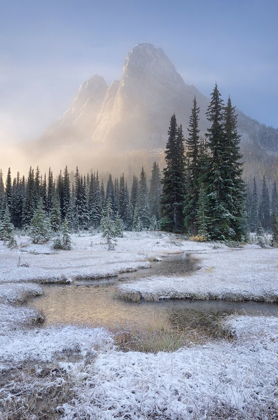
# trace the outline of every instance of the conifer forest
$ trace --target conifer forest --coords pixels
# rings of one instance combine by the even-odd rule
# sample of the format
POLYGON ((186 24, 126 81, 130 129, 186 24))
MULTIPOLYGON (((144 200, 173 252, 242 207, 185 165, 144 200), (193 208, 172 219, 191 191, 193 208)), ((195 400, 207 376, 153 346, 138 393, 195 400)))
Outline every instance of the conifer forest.
MULTIPOLYGON (((22 229, 31 233, 35 243, 47 241, 53 236, 66 230, 67 234, 84 230, 106 230, 107 222, 111 224, 111 236, 120 235, 122 231, 161 230, 184 234, 204 240, 242 241, 247 239, 251 231, 261 235, 265 232, 273 232, 275 244, 277 240, 278 199, 276 181, 271 187, 264 176, 262 185, 258 185, 255 177, 251 186, 246 185, 242 178, 244 164, 240 150, 240 136, 237 130, 237 114, 230 97, 225 105, 216 84, 206 114, 210 127, 205 135, 201 135, 198 125, 200 109, 194 97, 187 133, 183 132, 182 126, 178 124, 175 114, 171 117, 165 153, 165 168, 161 171, 158 164, 154 161, 151 174, 147 175, 143 167, 139 176, 134 174, 132 180, 126 181, 124 173, 119 179, 110 174, 103 179, 94 171, 84 174, 78 166, 73 173, 66 167, 56 176, 49 167, 48 174, 41 174, 39 167, 30 169, 27 177, 18 174, 14 178, 10 168, 6 176, 0 171, 0 238, 13 246, 13 229, 22 229)), ((56 238, 56 247, 61 247, 61 240, 56 238)))

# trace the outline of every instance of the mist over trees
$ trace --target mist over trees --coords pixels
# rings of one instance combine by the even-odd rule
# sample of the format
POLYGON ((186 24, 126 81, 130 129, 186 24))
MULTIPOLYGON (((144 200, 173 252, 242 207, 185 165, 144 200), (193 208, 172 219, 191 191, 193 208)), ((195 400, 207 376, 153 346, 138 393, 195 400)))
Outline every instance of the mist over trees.
POLYGON ((205 136, 200 136, 199 121, 200 109, 194 97, 187 133, 183 132, 182 126, 178 124, 175 114, 171 117, 165 153, 165 167, 161 173, 158 163, 154 161, 150 177, 142 166, 139 176, 133 174, 132 181, 128 183, 124 173, 117 179, 110 174, 104 179, 100 177, 98 171, 82 174, 78 166, 73 174, 66 167, 55 177, 50 167, 47 174, 41 174, 39 167, 35 168, 30 167, 27 178, 17 173, 14 178, 9 167, 5 180, 0 170, 0 238, 13 244, 14 228, 27 230, 35 243, 42 243, 55 235, 56 249, 70 249, 69 232, 78 232, 84 230, 104 230, 110 246, 114 231, 121 237, 122 230, 154 230, 159 229, 171 232, 184 233, 194 237, 200 236, 205 240, 242 240, 250 232, 277 230, 278 206, 277 186, 275 180, 270 190, 265 175, 260 183, 254 177, 252 189, 242 181, 243 166, 239 135, 237 129, 237 115, 230 98, 225 105, 216 84, 206 114, 210 125, 205 136))

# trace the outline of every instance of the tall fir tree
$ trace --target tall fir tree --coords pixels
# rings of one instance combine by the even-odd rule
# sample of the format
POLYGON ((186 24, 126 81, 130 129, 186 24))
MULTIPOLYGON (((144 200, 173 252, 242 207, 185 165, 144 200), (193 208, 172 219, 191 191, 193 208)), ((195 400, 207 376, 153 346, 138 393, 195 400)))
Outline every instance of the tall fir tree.
POLYGON ((50 226, 53 232, 57 232, 60 230, 61 224, 61 218, 60 203, 55 193, 53 200, 53 203, 52 208, 50 214, 50 226))
POLYGON ((271 226, 270 211, 270 201, 268 188, 266 183, 266 179, 264 175, 263 179, 262 192, 260 207, 259 209, 260 221, 262 226, 264 230, 269 230, 271 226))
POLYGON ((226 208, 230 216, 230 239, 241 240, 245 232, 246 220, 246 209, 245 205, 246 199, 246 187, 242 177, 243 170, 242 155, 240 151, 240 136, 237 129, 237 116, 235 107, 233 107, 229 96, 223 115, 224 119, 224 143, 223 147, 224 151, 223 156, 223 169, 225 169, 224 179, 226 208))
POLYGON ((249 221, 250 226, 250 230, 251 232, 255 232, 257 231, 259 218, 258 211, 259 213, 258 204, 258 199, 257 186, 256 179, 254 176, 253 183, 253 190, 251 202, 250 223, 249 221))
POLYGON ((161 191, 161 187, 160 170, 158 165, 155 161, 153 164, 151 177, 150 184, 149 197, 150 209, 150 213, 152 217, 156 217, 155 218, 158 222, 160 218, 160 207, 161 191))
POLYGON ((24 203, 23 214, 23 225, 25 226, 29 226, 34 214, 37 205, 37 201, 35 185, 34 170, 30 167, 26 185, 26 191, 24 203))
POLYGON ((61 212, 62 220, 68 219, 68 222, 71 218, 71 189, 70 178, 67 166, 66 166, 64 170, 63 177, 63 191, 62 195, 61 212))
POLYGON ((53 174, 50 167, 48 173, 47 193, 47 213, 50 214, 53 204, 53 200, 55 189, 53 177, 53 174))
POLYGON ((197 210, 196 215, 196 222, 198 231, 198 235, 203 237, 204 241, 209 239, 209 232, 210 228, 209 223, 210 223, 207 213, 208 215, 208 200, 204 186, 201 183, 198 196, 197 210))
POLYGON ((272 192, 271 205, 271 214, 275 214, 278 218, 278 195, 277 190, 276 181, 274 181, 273 186, 272 192))
POLYGON ((12 169, 8 168, 7 178, 6 181, 5 198, 5 204, 8 206, 10 214, 12 211, 12 183, 11 170, 12 169))
POLYGON ((17 228, 22 228, 22 221, 23 211, 25 192, 25 184, 24 177, 21 181, 20 175, 21 174, 17 173, 17 176, 13 183, 12 200, 12 210, 11 217, 13 225, 17 228))
POLYGON ((276 214, 274 213, 272 213, 271 220, 272 236, 272 240, 271 242, 273 247, 278 247, 278 219, 276 214))
POLYGON ((210 220, 210 230, 209 234, 212 240, 225 240, 230 238, 231 234, 230 229, 232 216, 228 209, 227 201, 226 164, 225 160, 227 153, 227 142, 225 142, 225 137, 223 123, 223 103, 219 90, 216 84, 211 96, 211 100, 206 113, 208 121, 211 123, 206 135, 210 156, 206 181, 206 189, 208 196, 208 216, 210 220))
POLYGON ((90 212, 91 216, 92 223, 94 228, 98 228, 100 225, 101 218, 102 212, 102 203, 101 190, 99 181, 99 177, 98 172, 94 178, 93 200, 92 207, 90 208, 91 214, 90 212))
POLYGON ((183 211, 185 196, 185 165, 184 142, 182 128, 177 126, 175 113, 171 118, 168 134, 168 140, 166 146, 165 156, 166 166, 163 171, 161 202, 161 229, 171 232, 181 232, 184 230, 183 215, 183 211))
POLYGON ((2 170, 0 170, 0 221, 4 216, 4 212, 5 194, 5 189, 4 185, 3 176, 2 170))
POLYGON ((137 204, 138 210, 138 214, 142 224, 143 229, 148 229, 150 225, 150 212, 149 201, 148 188, 146 175, 143 166, 142 168, 139 183, 138 199, 137 204))
POLYGON ((187 168, 188 174, 186 186, 186 192, 184 212, 185 218, 185 228, 192 234, 197 234, 197 207, 198 203, 201 178, 200 155, 200 138, 199 133, 200 131, 198 125, 200 108, 197 105, 196 97, 194 97, 192 111, 189 121, 188 136, 186 140, 187 151, 186 155, 188 160, 188 164, 187 168))
POLYGON ((139 181, 137 176, 133 175, 133 179, 132 184, 130 196, 130 201, 132 212, 132 218, 134 218, 135 209, 137 204, 138 199, 139 185, 139 181))
POLYGON ((129 205, 129 196, 128 191, 126 187, 126 184, 124 174, 120 177, 119 190, 119 214, 124 224, 124 226, 127 226, 128 213, 129 205))
POLYGON ((106 187, 106 193, 105 202, 107 203, 108 200, 110 200, 110 202, 112 210, 113 215, 114 215, 115 207, 115 195, 114 184, 111 173, 109 175, 106 187))

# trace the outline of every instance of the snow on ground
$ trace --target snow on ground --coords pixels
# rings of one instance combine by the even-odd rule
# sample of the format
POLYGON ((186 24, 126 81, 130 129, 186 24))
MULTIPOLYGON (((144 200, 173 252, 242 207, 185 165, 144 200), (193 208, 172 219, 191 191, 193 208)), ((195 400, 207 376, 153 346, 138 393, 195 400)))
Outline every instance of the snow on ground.
MULTIPOLYGON (((19 308, 15 308, 9 305, 0 304, 0 316, 1 320, 0 327, 0 343, 3 343, 3 346, 5 346, 7 342, 7 338, 9 333, 18 335, 18 331, 22 331, 25 326, 35 325, 38 321, 43 320, 37 311, 26 308, 21 307, 19 308)), ((1 361, 1 355, 0 358, 1 361)))
POLYGON ((278 302, 278 249, 274 248, 262 249, 255 245, 248 245, 241 249, 236 250, 224 246, 219 249, 212 249, 203 251, 200 255, 192 253, 193 257, 200 258, 201 269, 186 277, 152 277, 148 278, 128 284, 119 285, 119 294, 122 298, 136 301, 142 299, 149 300, 172 299, 182 299, 186 298, 204 300, 217 300, 240 301, 249 300, 271 302, 278 302))
POLYGON ((0 285, 0 303, 22 303, 28 299, 29 297, 33 297, 38 296, 43 294, 42 290, 39 286, 32 284, 24 283, 26 284, 11 284, 7 283, 9 284, 4 284, 0 285))
MULTIPOLYGON (((64 405, 64 419, 74 419, 76 414, 81 417, 102 419, 127 418, 134 420, 151 418, 162 419, 176 419, 234 418, 241 419, 266 418, 277 418, 278 406, 278 365, 277 361, 278 345, 278 318, 245 317, 235 317, 227 321, 227 327, 232 328, 238 340, 230 342, 216 342, 211 344, 181 349, 173 353, 148 354, 135 352, 124 353, 112 351, 98 356, 94 365, 90 365, 80 371, 73 370, 72 374, 79 385, 77 391, 79 398, 73 403, 64 405), (253 339, 248 341, 241 331, 252 331, 253 339), (86 373, 85 380, 80 382, 80 378, 86 373), (262 328, 265 333, 261 336, 262 328)), ((62 364, 63 368, 70 370, 70 365, 62 364)))
MULTIPOLYGON (((226 320, 224 327, 233 333, 234 339, 184 348, 172 353, 162 352, 158 353, 120 352, 114 347, 112 335, 101 328, 93 329, 70 326, 41 328, 32 325, 39 320, 37 312, 17 305, 31 296, 39 295, 42 291, 39 287, 26 281, 73 279, 78 276, 91 277, 137 269, 140 265, 149 264, 148 260, 157 259, 164 255, 183 251, 191 253, 200 260, 201 269, 187 277, 151 278, 120 286, 121 293, 152 299, 180 297, 236 299, 278 300, 278 249, 261 249, 256 246, 247 246, 241 250, 233 250, 222 245, 195 243, 181 240, 178 236, 161 233, 125 233, 125 237, 119 240, 115 251, 108 251, 101 235, 73 237, 73 251, 54 252, 49 244, 42 246, 32 246, 27 238, 22 238, 20 249, 9 250, 0 244, 0 282, 5 284, 0 285, 0 369, 3 373, 6 383, 0 390, 0 416, 8 414, 13 418, 9 407, 10 401, 15 401, 15 410, 21 404, 25 417, 35 383, 24 366, 34 366, 38 376, 41 367, 48 363, 52 372, 52 365, 59 366, 59 385, 69 383, 73 389, 74 399, 64 394, 59 413, 65 420, 77 418, 99 419, 104 420, 122 418, 134 420, 152 418, 173 420, 219 418, 234 419, 277 418, 278 406, 278 319, 270 317, 233 316, 226 320), (23 390, 28 377, 28 388, 24 397, 23 390), (22 376, 21 383, 17 385, 16 375, 22 376), (14 378, 8 370, 17 369, 14 378), (9 405, 3 405, 1 414, 1 399, 9 405)), ((45 392, 47 396, 50 378, 47 378, 45 392)))
POLYGON ((36 328, 13 334, 9 334, 5 336, 0 336, 0 358, 1 362, 13 362, 13 365, 19 364, 23 362, 35 361, 48 362, 59 354, 68 353, 74 353, 84 357, 89 353, 95 352, 95 349, 106 349, 112 346, 112 339, 111 334, 102 328, 97 328, 93 329, 87 328, 82 328, 71 326, 57 328, 51 327, 43 329, 36 328))
POLYGON ((33 325, 44 320, 37 311, 21 307, 14 307, 8 304, 24 303, 29 297, 40 296, 43 292, 39 286, 32 284, 25 284, 4 284, 0 285, 0 320, 1 318, 0 326, 0 341, 6 342, 6 337, 8 332, 22 330, 23 327, 27 325, 33 325))
POLYGON ((166 234, 158 232, 125 232, 124 237, 118 239, 115 251, 108 251, 105 241, 100 234, 79 236, 73 234, 72 241, 73 249, 69 251, 54 251, 51 247, 51 242, 43 245, 33 245, 28 237, 17 237, 18 249, 10 250, 0 242, 0 282, 17 282, 21 281, 42 282, 68 282, 77 278, 91 278, 112 277, 120 273, 134 271, 140 268, 146 268, 150 266, 149 260, 171 253, 203 250, 212 248, 212 244, 200 244, 180 240, 176 235, 166 234))

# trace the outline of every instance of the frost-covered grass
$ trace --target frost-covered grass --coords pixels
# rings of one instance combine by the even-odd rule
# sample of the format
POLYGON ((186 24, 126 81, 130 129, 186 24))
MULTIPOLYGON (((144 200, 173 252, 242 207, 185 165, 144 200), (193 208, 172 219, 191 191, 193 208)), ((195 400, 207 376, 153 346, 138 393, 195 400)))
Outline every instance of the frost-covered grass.
POLYGON ((0 285, 0 303, 24 303, 29 297, 33 297, 37 296, 42 295, 43 291, 42 290, 39 286, 32 284, 4 284, 0 285))
MULTIPOLYGON (((236 419, 275 418, 278 411, 277 385, 278 369, 277 359, 278 345, 278 322, 277 318, 249 317, 230 318, 226 326, 232 328, 237 339, 231 342, 218 342, 201 346, 184 348, 172 353, 161 352, 156 354, 149 354, 134 352, 123 353, 113 351, 99 355, 93 366, 89 365, 80 371, 73 370, 72 374, 78 382, 77 400, 64 405, 64 419, 74 419, 75 415, 86 418, 109 419, 120 418, 141 419, 153 418, 160 419, 200 419, 215 418, 236 419), (242 336, 243 331, 253 331, 253 335, 246 340, 246 333, 242 336)), ((70 372, 71 365, 61 365, 70 372)))
POLYGON ((42 290, 39 286, 32 284, 1 284, 0 289, 0 343, 3 342, 4 346, 7 342, 7 334, 12 331, 21 331, 24 326, 29 325, 34 325, 38 323, 43 322, 43 318, 37 311, 22 307, 14 307, 9 304, 23 304, 30 297, 38 296, 42 294, 42 290))
POLYGON ((235 250, 225 247, 213 250, 205 251, 198 255, 192 255, 200 259, 200 263, 201 269, 189 276, 185 277, 152 277, 148 278, 128 284, 119 285, 119 295, 124 299, 137 301, 140 300, 157 301, 163 299, 185 299, 208 300, 247 301, 274 302, 278 302, 278 249, 262 249, 255 245, 247 245, 243 249, 235 250))
POLYGON ((100 235, 73 237, 73 251, 54 252, 50 245, 31 245, 28 238, 17 239, 21 250, 9 250, 0 244, 0 374, 0 419, 14 419, 97 419, 101 420, 118 419, 169 419, 173 420, 188 419, 276 419, 278 410, 278 318, 268 317, 233 316, 224 321, 216 340, 203 344, 201 337, 198 345, 185 342, 180 331, 176 337, 150 330, 147 337, 129 337, 117 348, 111 334, 102 328, 81 328, 74 326, 40 328, 37 324, 40 320, 38 312, 19 306, 29 297, 41 294, 40 287, 27 281, 70 279, 116 274, 122 271, 135 270, 140 266, 148 265, 150 260, 158 260, 169 253, 189 252, 200 259, 200 270, 186 277, 150 278, 119 286, 122 293, 158 300, 171 297, 208 298, 235 300, 275 300, 277 296, 278 265, 278 250, 248 246, 240 250, 231 249, 219 244, 197 243, 182 240, 179 236, 160 233, 126 233, 124 238, 119 240, 115 251, 107 251, 105 242, 100 235), (136 349, 145 351, 122 351, 122 347, 126 350, 136 349), (223 340, 223 334, 234 338, 223 340))
POLYGON ((149 268, 149 261, 170 253, 208 249, 213 246, 209 244, 198 244, 182 240, 175 235, 156 232, 125 232, 124 237, 117 240, 117 245, 115 251, 108 251, 105 241, 100 234, 93 235, 87 234, 83 236, 73 235, 72 242, 72 251, 53 251, 51 242, 41 245, 33 245, 28 237, 17 237, 18 248, 10 250, 0 242, 0 257, 1 261, 0 282, 17 282, 22 281, 48 283, 60 282, 65 283, 80 279, 95 279, 105 277, 112 277, 121 273, 135 271, 141 268, 149 268))

